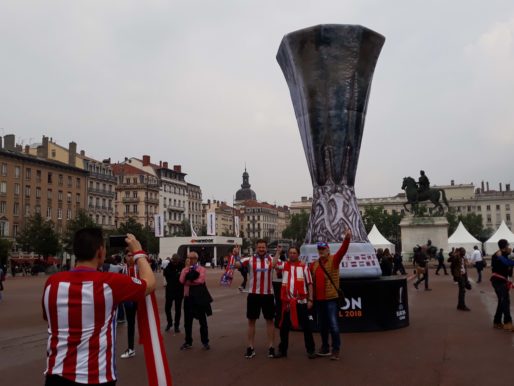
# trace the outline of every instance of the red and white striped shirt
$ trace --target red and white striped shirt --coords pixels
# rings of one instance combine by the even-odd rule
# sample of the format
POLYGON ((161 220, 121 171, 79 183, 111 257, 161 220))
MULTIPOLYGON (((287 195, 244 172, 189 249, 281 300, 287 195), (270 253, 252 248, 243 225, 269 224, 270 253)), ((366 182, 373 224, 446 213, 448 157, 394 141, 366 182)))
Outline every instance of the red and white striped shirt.
POLYGON ((241 265, 248 267, 249 275, 249 293, 255 294, 268 295, 273 294, 272 280, 273 260, 272 256, 266 255, 262 258, 255 255, 251 257, 241 259, 241 265))
POLYGON ((78 383, 90 384, 111 382, 116 379, 115 357, 116 313, 118 304, 127 300, 139 300, 145 298, 146 282, 122 274, 101 272, 85 267, 77 267, 74 271, 55 273, 46 281, 43 297, 43 318, 48 321, 47 367, 45 374, 59 376, 78 383))
POLYGON ((309 267, 304 263, 299 261, 295 262, 286 262, 278 262, 276 269, 282 271, 281 301, 287 301, 294 299, 299 303, 306 303, 308 292, 307 286, 313 282, 309 267))

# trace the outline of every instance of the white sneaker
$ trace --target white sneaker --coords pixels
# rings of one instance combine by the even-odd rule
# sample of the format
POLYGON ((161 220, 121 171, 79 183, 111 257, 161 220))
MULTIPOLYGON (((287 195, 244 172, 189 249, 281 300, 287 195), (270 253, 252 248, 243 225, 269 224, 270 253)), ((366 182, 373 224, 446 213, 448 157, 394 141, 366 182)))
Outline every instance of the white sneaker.
POLYGON ((125 359, 136 356, 135 355, 135 350, 131 349, 127 349, 124 353, 120 355, 120 358, 125 359))

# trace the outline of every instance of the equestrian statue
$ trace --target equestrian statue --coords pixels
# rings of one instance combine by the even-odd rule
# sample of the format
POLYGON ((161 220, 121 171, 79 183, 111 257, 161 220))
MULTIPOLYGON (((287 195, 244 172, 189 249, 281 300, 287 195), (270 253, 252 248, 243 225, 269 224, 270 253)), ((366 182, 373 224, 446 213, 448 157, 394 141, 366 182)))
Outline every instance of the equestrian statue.
POLYGON ((412 177, 406 177, 403 179, 402 190, 405 190, 407 201, 403 205, 406 211, 419 215, 419 203, 425 201, 431 201, 434 205, 434 209, 437 208, 440 214, 444 214, 444 209, 440 202, 440 197, 449 210, 449 206, 444 189, 437 188, 430 188, 430 183, 428 178, 423 170, 421 170, 419 179, 417 183, 412 177), (407 209, 407 204, 411 204, 411 210, 407 209))

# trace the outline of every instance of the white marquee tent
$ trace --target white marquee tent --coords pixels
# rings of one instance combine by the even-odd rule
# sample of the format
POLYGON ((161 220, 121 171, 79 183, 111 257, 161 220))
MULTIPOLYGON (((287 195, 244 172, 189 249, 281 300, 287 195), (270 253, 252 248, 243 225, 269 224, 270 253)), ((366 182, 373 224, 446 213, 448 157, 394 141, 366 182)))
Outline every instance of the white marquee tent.
POLYGON ((467 256, 471 254, 475 245, 479 247, 480 251, 482 247, 482 243, 470 234, 461 221, 459 223, 457 228, 454 232, 448 239, 448 245, 451 249, 452 247, 456 248, 461 247, 465 248, 467 256))
POLYGON ((485 243, 485 250, 487 255, 490 255, 494 253, 498 250, 498 244, 497 244, 500 239, 506 239, 511 245, 514 244, 514 235, 507 226, 503 220, 498 229, 485 243))
POLYGON ((383 249, 388 248, 392 255, 395 251, 395 247, 394 244, 388 241, 379 231, 376 226, 377 225, 373 225, 373 227, 368 236, 369 241, 373 246, 376 249, 382 248, 383 249))

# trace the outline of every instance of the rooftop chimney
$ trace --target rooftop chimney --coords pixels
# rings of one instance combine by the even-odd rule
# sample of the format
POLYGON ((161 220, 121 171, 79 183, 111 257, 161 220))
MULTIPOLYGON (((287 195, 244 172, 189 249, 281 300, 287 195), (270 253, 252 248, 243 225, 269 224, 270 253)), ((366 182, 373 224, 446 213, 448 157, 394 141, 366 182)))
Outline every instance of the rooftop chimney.
POLYGON ((30 145, 26 145, 25 148, 25 154, 30 154, 30 145))
POLYGON ((174 165, 173 168, 174 171, 180 173, 181 173, 181 165, 174 165))
POLYGON ((505 187, 506 192, 510 192, 510 184, 506 184, 505 187))
POLYGON ((484 189, 484 181, 481 181, 481 190, 483 193, 484 189))
POLYGON ((13 134, 9 134, 4 136, 4 148, 7 150, 15 151, 15 135, 13 134))
POLYGON ((502 187, 502 183, 500 181, 499 185, 499 189, 501 193, 503 191, 502 187))
POLYGON ((82 150, 81 149, 80 154, 83 158, 85 156, 85 152, 86 151, 82 150))
POLYGON ((41 151, 37 155, 45 159, 48 159, 49 140, 49 138, 45 136, 43 136, 42 140, 41 151))
POLYGON ((76 166, 77 145, 75 142, 71 142, 69 143, 68 160, 68 164, 71 166, 76 166))
POLYGON ((148 155, 143 155, 143 166, 149 166, 150 164, 150 156, 148 155))
POLYGON ((0 135, 0 149, 3 148, 3 139, 0 135))
POLYGON ((451 180, 451 186, 454 186, 455 184, 454 180, 451 180))
POLYGON ((162 161, 159 161, 159 167, 162 168, 162 161))
POLYGON ((168 169, 168 162, 163 162, 163 168, 168 169))
POLYGON ((486 182, 486 191, 489 192, 489 182, 486 182))

